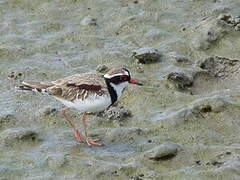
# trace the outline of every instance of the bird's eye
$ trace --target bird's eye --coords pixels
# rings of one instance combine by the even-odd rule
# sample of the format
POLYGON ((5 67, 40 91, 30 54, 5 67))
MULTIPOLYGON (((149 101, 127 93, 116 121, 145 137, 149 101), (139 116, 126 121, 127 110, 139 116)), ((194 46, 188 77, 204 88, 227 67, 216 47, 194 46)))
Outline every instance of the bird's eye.
POLYGON ((128 76, 124 75, 122 76, 120 76, 120 80, 123 81, 127 81, 128 80, 128 76))

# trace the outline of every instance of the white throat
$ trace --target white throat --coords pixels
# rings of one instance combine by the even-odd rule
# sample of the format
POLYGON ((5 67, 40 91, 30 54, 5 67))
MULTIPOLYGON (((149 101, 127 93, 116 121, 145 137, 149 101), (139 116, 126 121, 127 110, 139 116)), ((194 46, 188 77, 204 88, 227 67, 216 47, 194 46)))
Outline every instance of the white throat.
POLYGON ((118 98, 120 98, 125 87, 126 88, 128 86, 129 82, 125 81, 127 82, 123 82, 116 85, 117 84, 111 83, 110 84, 116 92, 118 98))

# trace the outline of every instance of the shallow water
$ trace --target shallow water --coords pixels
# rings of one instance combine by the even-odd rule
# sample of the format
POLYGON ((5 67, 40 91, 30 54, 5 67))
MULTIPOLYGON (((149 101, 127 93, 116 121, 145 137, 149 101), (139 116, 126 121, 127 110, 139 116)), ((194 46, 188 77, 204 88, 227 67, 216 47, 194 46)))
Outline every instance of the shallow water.
MULTIPOLYGON (((112 0, 88 1, 84 0, 66 1, 62 0, 54 1, 5 0, 0 2, 0 85, 0 179, 141 179, 174 179, 178 180, 195 179, 201 180, 210 179, 240 179, 240 125, 239 121, 240 115, 239 62, 233 65, 229 65, 228 60, 240 60, 240 31, 236 31, 230 24, 219 25, 217 18, 220 14, 229 13, 234 17, 239 16, 240 4, 238 0, 223 1, 219 0, 194 0, 190 1, 164 0, 144 0, 132 1, 126 0, 116 1, 112 0), (101 138, 105 146, 89 148, 86 144, 78 144, 72 136, 72 131, 61 115, 54 110, 63 107, 60 103, 49 97, 36 94, 15 91, 14 86, 25 80, 52 80, 75 73, 85 72, 96 69, 99 64, 104 64, 110 67, 127 66, 131 71, 133 76, 142 81, 146 85, 142 87, 131 86, 126 90, 118 105, 122 105, 132 112, 132 117, 110 120, 104 117, 90 115, 88 121, 89 132, 93 137, 101 138), (132 51, 144 47, 152 47, 158 50, 162 55, 160 62, 149 64, 138 64, 132 56, 132 51), (147 153, 166 142, 176 143, 179 147, 176 155, 172 158, 161 160, 154 160, 149 158, 147 153), (180 89, 176 81, 170 82, 167 78, 168 74, 174 72, 182 72, 193 79, 193 86, 180 89), (172 51, 189 59, 189 63, 178 63, 168 55, 172 51), (208 57, 214 57, 214 65, 202 69, 198 63, 204 61, 208 57), (87 17, 95 19, 96 23, 88 24, 83 19, 87 17)), ((80 116, 74 109, 71 113, 76 124, 80 127, 79 120, 80 116)))

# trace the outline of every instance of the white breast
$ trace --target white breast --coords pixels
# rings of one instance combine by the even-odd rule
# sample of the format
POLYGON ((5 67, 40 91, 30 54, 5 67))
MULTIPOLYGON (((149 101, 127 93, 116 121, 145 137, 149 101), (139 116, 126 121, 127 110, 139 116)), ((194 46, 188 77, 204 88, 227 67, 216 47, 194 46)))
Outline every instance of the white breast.
POLYGON ((110 83, 110 84, 114 89, 116 92, 118 98, 120 98, 124 89, 128 86, 129 82, 125 81, 127 82, 123 82, 116 85, 114 83, 110 83))
POLYGON ((68 101, 60 98, 54 97, 61 102, 66 106, 72 108, 74 108, 81 112, 92 112, 92 113, 96 112, 100 112, 104 110, 109 106, 111 105, 111 99, 109 95, 105 95, 101 96, 94 94, 96 95, 88 96, 86 100, 77 99, 73 101, 68 101))

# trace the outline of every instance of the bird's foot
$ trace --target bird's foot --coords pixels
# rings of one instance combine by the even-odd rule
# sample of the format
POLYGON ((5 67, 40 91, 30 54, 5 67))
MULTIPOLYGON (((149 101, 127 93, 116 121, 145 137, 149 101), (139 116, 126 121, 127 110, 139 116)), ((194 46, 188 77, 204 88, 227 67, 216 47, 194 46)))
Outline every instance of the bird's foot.
POLYGON ((74 129, 73 135, 78 142, 84 142, 84 140, 81 136, 80 131, 78 129, 74 129))
POLYGON ((88 145, 90 146, 94 145, 95 146, 103 146, 103 144, 97 142, 101 140, 100 139, 96 139, 94 140, 90 138, 86 138, 86 140, 85 140, 88 145))

